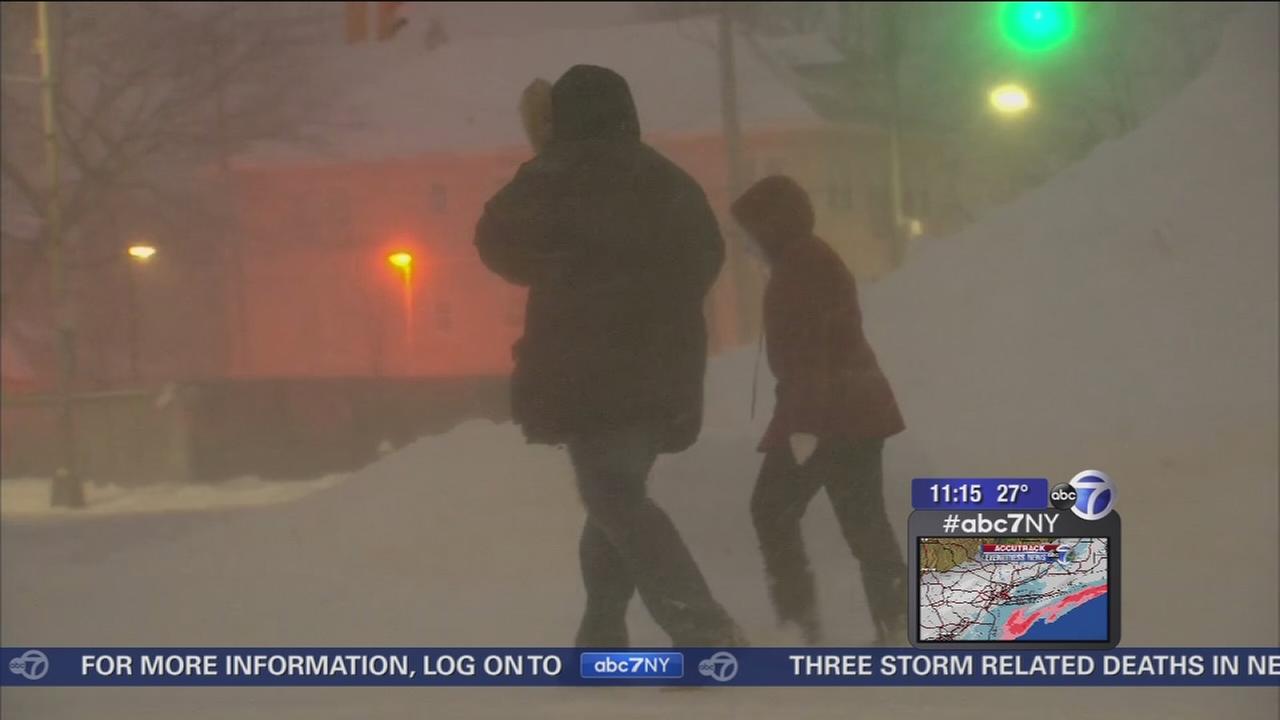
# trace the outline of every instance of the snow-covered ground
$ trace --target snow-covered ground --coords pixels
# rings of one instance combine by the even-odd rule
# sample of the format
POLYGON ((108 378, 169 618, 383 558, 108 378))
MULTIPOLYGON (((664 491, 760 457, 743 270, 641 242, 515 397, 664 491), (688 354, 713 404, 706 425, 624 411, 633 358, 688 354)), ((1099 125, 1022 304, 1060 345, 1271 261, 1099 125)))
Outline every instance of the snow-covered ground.
MULTIPOLYGON (((1103 468, 1115 479, 1125 526, 1124 643, 1128 645, 1272 645, 1279 639, 1277 419, 1277 14, 1270 5, 1250 9, 1233 24, 1211 69, 1134 134, 1099 148, 1081 163, 961 236, 920 243, 905 270, 864 292, 869 331, 903 404, 910 430, 887 446, 888 502, 899 531, 905 530, 909 476, 941 473, 1044 475, 1060 480, 1085 467, 1103 468)), ((562 452, 524 445, 515 427, 475 421, 387 456, 342 483, 291 502, 249 509, 105 516, 79 522, 0 523, 0 641, 8 645, 560 645, 570 641, 582 600, 575 558, 581 513, 562 452)), ((1276 689, 1102 689, 1088 692, 1041 689, 760 689, 661 694, 652 690, 548 688, 527 690, 177 689, 5 691, 0 709, 7 718, 170 718, 574 717, 1059 718, 1275 718, 1280 702, 1276 689)), ((660 460, 651 485, 681 528, 716 592, 756 644, 789 644, 795 639, 773 628, 746 505, 757 463, 753 442, 769 410, 767 377, 756 419, 748 421, 753 349, 718 358, 710 368, 707 430, 693 450, 660 460)), ((856 575, 826 503, 817 501, 806 526, 830 643, 856 646, 872 636, 856 575)), ((636 644, 664 645, 663 637, 636 602, 631 623, 636 644)))

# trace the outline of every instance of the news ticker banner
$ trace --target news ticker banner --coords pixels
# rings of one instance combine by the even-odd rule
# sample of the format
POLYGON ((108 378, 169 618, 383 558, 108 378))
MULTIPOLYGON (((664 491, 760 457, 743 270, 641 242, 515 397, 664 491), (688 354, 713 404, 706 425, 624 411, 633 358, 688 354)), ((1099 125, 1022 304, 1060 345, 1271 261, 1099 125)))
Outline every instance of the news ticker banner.
POLYGON ((641 650, 599 652, 559 648, 3 648, 3 686, 315 686, 1017 686, 1280 686, 1280 648, 1151 648, 1099 651, 918 651, 907 649, 847 649, 777 648, 641 650))

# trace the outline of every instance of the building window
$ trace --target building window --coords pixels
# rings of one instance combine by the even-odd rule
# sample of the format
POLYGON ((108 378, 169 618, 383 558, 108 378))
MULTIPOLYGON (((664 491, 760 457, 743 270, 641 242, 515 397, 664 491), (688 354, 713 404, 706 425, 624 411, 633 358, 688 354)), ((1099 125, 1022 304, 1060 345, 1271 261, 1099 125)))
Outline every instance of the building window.
POLYGON ((452 307, 450 303, 446 301, 439 301, 436 305, 435 311, 437 329, 442 332, 448 332, 452 330, 453 326, 453 318, 452 307))
POLYGON ((436 183, 431 185, 431 206, 434 213, 441 214, 447 212, 448 198, 448 191, 445 185, 436 183))

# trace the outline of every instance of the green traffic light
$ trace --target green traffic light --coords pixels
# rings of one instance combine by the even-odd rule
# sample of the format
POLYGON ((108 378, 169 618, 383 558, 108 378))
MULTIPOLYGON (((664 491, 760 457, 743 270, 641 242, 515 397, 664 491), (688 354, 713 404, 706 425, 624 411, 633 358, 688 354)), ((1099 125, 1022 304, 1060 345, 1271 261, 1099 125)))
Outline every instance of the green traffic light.
POLYGON ((999 19, 1001 31, 1007 41, 1020 50, 1031 52, 1045 51, 1063 45, 1075 31, 1074 2, 1008 2, 1001 5, 999 19))

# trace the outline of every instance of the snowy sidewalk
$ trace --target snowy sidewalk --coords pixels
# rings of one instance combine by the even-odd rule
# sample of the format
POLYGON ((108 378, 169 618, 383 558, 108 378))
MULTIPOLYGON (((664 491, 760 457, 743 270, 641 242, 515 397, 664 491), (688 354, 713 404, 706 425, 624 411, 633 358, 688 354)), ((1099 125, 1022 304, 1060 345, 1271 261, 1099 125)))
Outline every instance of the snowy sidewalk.
POLYGON ((86 507, 78 509, 56 508, 50 506, 50 480, 45 478, 23 478, 0 481, 0 517, 6 520, 71 520, 108 515, 168 513, 255 507, 291 502, 341 483, 346 475, 332 475, 313 480, 299 481, 268 481, 250 476, 216 483, 164 484, 129 487, 88 483, 85 488, 86 507))

